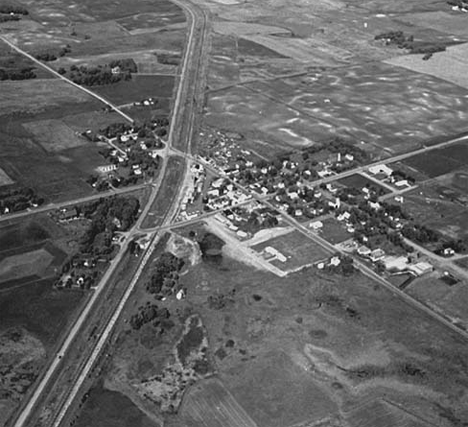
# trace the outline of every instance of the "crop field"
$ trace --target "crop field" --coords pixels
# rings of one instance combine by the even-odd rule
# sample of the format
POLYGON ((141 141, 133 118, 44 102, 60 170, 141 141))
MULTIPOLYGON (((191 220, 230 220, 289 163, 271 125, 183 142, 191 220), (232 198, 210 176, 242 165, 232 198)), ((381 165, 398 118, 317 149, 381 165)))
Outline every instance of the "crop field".
POLYGON ((377 401, 370 402, 352 411, 346 416, 347 420, 352 427, 426 427, 426 424, 415 420, 409 417, 402 411, 397 412, 387 404, 376 400, 377 401))
MULTIPOLYGON (((283 103, 297 111, 329 125, 336 132, 345 133, 365 142, 375 143, 394 152, 404 152, 416 147, 422 141, 438 135, 453 135, 466 129, 465 121, 467 117, 468 92, 452 84, 427 76, 384 64, 367 64, 340 70, 330 70, 325 73, 316 72, 305 77, 288 78, 267 83, 263 82, 250 83, 245 85, 272 100, 283 103)), ((237 102, 249 102, 248 97, 237 102)), ((229 111, 230 105, 224 106, 229 111)))
POLYGON ((468 43, 448 47, 446 51, 435 54, 430 60, 424 61, 421 59, 422 55, 409 55, 396 57, 386 61, 388 63, 397 66, 403 67, 413 71, 430 75, 460 86, 465 89, 468 89, 468 78, 465 72, 468 65, 467 54, 468 56, 468 43))
POLYGON ((118 23, 127 30, 131 32, 135 30, 146 29, 158 30, 169 25, 181 23, 185 22, 185 17, 180 8, 178 8, 175 4, 168 1, 160 1, 157 6, 157 12, 151 13, 144 13, 130 16, 117 20, 118 23), (166 9, 164 11, 160 9, 166 9))
POLYGON ((323 226, 320 230, 320 235, 325 239, 331 243, 334 244, 340 243, 352 237, 352 235, 343 227, 342 223, 338 221, 334 218, 328 218, 322 221, 323 226))
POLYGON ((423 27, 434 29, 443 33, 445 32, 456 35, 468 37, 468 29, 466 25, 466 20, 463 14, 456 14, 456 15, 440 11, 434 11, 432 12, 428 12, 408 14, 399 17, 398 19, 404 22, 407 22, 413 25, 423 27))
POLYGON ((70 128, 66 124, 59 120, 50 119, 52 120, 46 120, 33 122, 29 122, 22 124, 26 129, 34 135, 34 139, 47 151, 54 152, 65 150, 65 149, 78 147, 87 144, 87 142, 84 138, 79 136, 70 128))
POLYGON ((98 111, 84 112, 76 114, 64 116, 61 120, 70 128, 77 132, 82 133, 89 129, 96 131, 105 128, 111 124, 124 121, 122 117, 114 111, 110 112, 100 110, 98 111))
POLYGON ((120 82, 116 84, 105 86, 101 86, 93 88, 95 91, 117 105, 120 105, 143 100, 150 97, 161 98, 171 98, 174 86, 174 77, 165 75, 160 76, 154 75, 141 75, 143 76, 134 75, 131 81, 120 82))
POLYGON ((220 381, 216 379, 208 379, 191 388, 185 397, 181 411, 181 415, 185 422, 186 426, 195 427, 256 427, 255 423, 233 397, 226 389, 220 381))
POLYGON ((46 250, 42 248, 34 249, 15 255, 11 255, 7 256, 0 261, 0 283, 7 282, 11 280, 15 280, 31 276, 41 276, 53 260, 55 257, 46 250))
POLYGON ((245 367, 245 371, 242 375, 245 379, 242 386, 229 388, 234 397, 256 423, 260 427, 282 427, 286 425, 293 425, 307 421, 311 423, 331 414, 335 409, 335 405, 325 392, 312 380, 306 376, 303 372, 286 354, 279 352, 274 352, 264 355, 245 367))
POLYGON ((327 252, 299 231, 295 230, 292 232, 270 239, 252 247, 252 249, 260 253, 267 247, 273 247, 288 258, 286 262, 282 262, 278 260, 269 261, 274 265, 284 271, 294 270, 313 263, 326 257, 327 256, 327 252))
POLYGON ((334 129, 333 125, 316 120, 278 101, 274 101, 259 93, 251 91, 243 87, 239 87, 217 92, 209 96, 208 105, 208 112, 205 117, 207 125, 240 132, 245 136, 254 139, 259 139, 282 148, 286 146, 297 148, 307 146, 330 137, 334 129))
POLYGON ((460 322, 468 329, 468 313, 466 309, 468 302, 468 288, 462 280, 456 284, 449 286, 437 277, 424 277, 414 280, 406 292, 412 296, 441 312, 445 315, 460 322))
POLYGON ((44 80, 34 79, 33 80, 13 81, 4 81, 0 82, 0 88, 2 95, 0 99, 0 106, 1 116, 6 116, 12 114, 36 115, 48 111, 63 111, 71 107, 74 112, 77 106, 82 108, 87 107, 91 109, 96 109, 102 107, 101 103, 96 101, 87 94, 59 79, 48 79, 44 80))

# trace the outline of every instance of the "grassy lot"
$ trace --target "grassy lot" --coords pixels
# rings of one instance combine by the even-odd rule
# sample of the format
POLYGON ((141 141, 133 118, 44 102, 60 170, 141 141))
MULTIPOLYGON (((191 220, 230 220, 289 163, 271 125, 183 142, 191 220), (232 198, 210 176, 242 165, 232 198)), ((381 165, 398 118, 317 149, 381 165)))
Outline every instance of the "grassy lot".
POLYGON ((353 187, 359 189, 361 189, 365 187, 374 188, 383 194, 389 193, 389 190, 373 181, 360 174, 355 174, 337 181, 348 187, 353 187))
POLYGON ((84 294, 80 291, 71 291, 63 292, 52 288, 53 280, 47 279, 29 284, 30 285, 0 293, 0 322, 2 330, 11 327, 22 326, 41 340, 46 347, 52 346, 66 325, 69 315, 79 306, 84 294))
POLYGON ((131 81, 124 81, 111 85, 92 88, 98 93, 117 105, 125 104, 146 99, 150 97, 159 98, 169 98, 172 96, 174 85, 174 76, 168 76, 146 75, 142 76, 134 75, 131 81))
POLYGON ((158 425, 153 422, 143 413, 138 408, 129 398, 120 393, 108 390, 103 387, 100 385, 92 389, 89 397, 84 405, 75 425, 78 427, 155 427, 158 425))
POLYGON ((271 261, 273 265, 283 270, 293 270, 313 263, 326 257, 327 256, 327 252, 299 231, 295 230, 289 233, 266 241, 251 247, 258 252, 262 252, 265 248, 269 246, 274 248, 288 258, 286 262, 281 262, 277 260, 271 261))
POLYGON ((449 151, 451 157, 444 155, 444 150, 433 150, 433 151, 408 158, 403 163, 422 172, 431 178, 434 178, 438 176, 443 175, 460 168, 465 165, 464 157, 454 157, 451 151, 449 151))
POLYGON ((342 222, 340 222, 334 218, 328 218, 322 221, 323 225, 322 229, 320 231, 322 237, 331 243, 334 244, 340 243, 348 239, 353 236, 343 227, 342 222))

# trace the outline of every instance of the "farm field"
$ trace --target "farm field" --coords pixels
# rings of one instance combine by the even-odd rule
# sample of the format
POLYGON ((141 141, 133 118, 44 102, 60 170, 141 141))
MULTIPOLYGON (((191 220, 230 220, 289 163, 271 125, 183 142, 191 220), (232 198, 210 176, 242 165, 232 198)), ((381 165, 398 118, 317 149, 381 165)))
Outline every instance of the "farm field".
POLYGON ((184 401, 181 413, 181 418, 185 420, 185 425, 192 427, 256 427, 256 424, 226 389, 220 381, 216 379, 208 379, 193 387, 189 391, 184 401))
POLYGON ((302 233, 296 230, 291 232, 268 240, 256 245, 252 246, 252 249, 260 253, 267 247, 272 247, 284 255, 287 259, 284 263, 279 260, 273 260, 269 262, 283 271, 293 271, 297 269, 314 263, 326 257, 328 253, 320 247, 302 233))

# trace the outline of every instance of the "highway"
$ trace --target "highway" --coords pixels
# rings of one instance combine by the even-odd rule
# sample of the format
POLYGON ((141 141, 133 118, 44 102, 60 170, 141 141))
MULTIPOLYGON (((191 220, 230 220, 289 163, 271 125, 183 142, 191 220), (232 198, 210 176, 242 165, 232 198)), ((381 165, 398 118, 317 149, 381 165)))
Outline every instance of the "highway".
MULTIPOLYGON (((185 51, 180 73, 180 78, 173 107, 167 147, 168 152, 175 142, 185 155, 191 148, 191 140, 196 111, 196 102, 200 94, 195 92, 200 89, 193 86, 192 82, 200 82, 204 79, 199 75, 200 69, 199 62, 206 30, 206 15, 191 4, 178 0, 174 1, 185 10, 190 22, 185 51)), ((125 254, 129 243, 134 236, 141 232, 141 225, 158 196, 158 186, 154 185, 149 199, 138 220, 129 232, 118 254, 112 261, 95 292, 64 340, 57 354, 53 357, 40 380, 19 413, 14 423, 15 427, 25 427, 35 410, 39 412, 44 408, 37 408, 38 402, 44 398, 43 394, 48 390, 53 394, 53 385, 52 380, 57 377, 57 372, 65 368, 61 362, 64 357, 73 350, 73 344, 84 326, 91 312, 99 310, 99 304, 111 303, 107 301, 102 301, 100 297, 125 254)), ((98 339, 83 357, 87 357, 79 365, 79 370, 65 399, 52 409, 54 413, 49 417, 50 422, 48 426, 59 427, 73 404, 92 368, 108 340, 119 317, 128 299, 153 253, 157 241, 160 236, 160 232, 156 231, 152 233, 151 243, 140 259, 140 263, 133 277, 121 298, 117 303, 110 318, 98 339)), ((174 189, 172 201, 164 217, 160 222, 160 227, 165 228, 171 223, 175 212, 182 197, 179 190, 174 189)), ((166 172, 166 160, 159 176, 159 183, 166 172)), ((44 211, 59 207, 55 206, 43 207, 44 211)), ((185 161, 185 175, 188 161, 185 161)), ((25 53, 13 46, 18 52, 25 53)))

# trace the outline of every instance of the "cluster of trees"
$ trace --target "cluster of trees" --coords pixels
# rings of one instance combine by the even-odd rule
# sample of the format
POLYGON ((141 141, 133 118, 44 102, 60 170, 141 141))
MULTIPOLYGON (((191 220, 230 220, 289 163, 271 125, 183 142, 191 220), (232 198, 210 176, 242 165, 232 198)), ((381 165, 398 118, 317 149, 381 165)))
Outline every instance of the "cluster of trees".
POLYGON ((461 8, 468 8, 468 1, 462 0, 448 0, 447 3, 452 6, 455 6, 461 8))
MULTIPOLYGON (((136 72, 137 68, 136 63, 131 59, 123 59, 114 61, 109 64, 89 67, 72 65, 69 70, 69 77, 74 83, 87 86, 107 85, 117 83, 123 80, 130 80, 132 76, 132 72, 136 72)), ((65 74, 68 72, 63 68, 61 68, 57 71, 61 74, 65 74)))
POLYGON ((408 239, 421 244, 435 243, 439 241, 440 237, 440 233, 427 227, 423 225, 417 224, 408 224, 403 227, 401 231, 404 237, 408 238, 408 239))
POLYGON ((174 324, 170 318, 170 313, 168 309, 164 307, 160 308, 155 304, 151 304, 148 302, 145 306, 139 307, 139 311, 130 318, 130 323, 131 327, 135 330, 139 330, 143 325, 153 322, 153 326, 160 328, 160 333, 164 333, 165 330, 172 328, 174 324))
MULTIPOLYGON (((67 44, 66 46, 61 48, 57 53, 51 52, 45 52, 39 53, 35 55, 35 58, 41 61, 48 62, 55 61, 58 57, 62 57, 66 55, 71 52, 71 46, 67 44)), ((64 74, 63 72, 60 74, 64 74)))
POLYGON ((415 179, 413 176, 403 171, 399 170, 394 170, 391 175, 395 180, 407 180, 410 184, 414 184, 416 180, 415 179))
POLYGON ((432 54, 438 52, 446 50, 446 46, 442 43, 426 42, 414 42, 414 35, 407 36, 401 31, 389 31, 391 32, 382 33, 375 36, 375 40, 385 40, 386 45, 395 45, 399 48, 403 49, 407 49, 413 54, 427 54, 423 59, 429 59, 432 54))
POLYGON ((172 294, 176 286, 179 282, 179 273, 184 264, 184 260, 177 257, 171 253, 165 252, 158 258, 152 274, 149 280, 146 284, 146 289, 149 293, 154 294, 156 298, 160 300, 172 294))
POLYGON ((226 243, 221 239, 212 233, 206 232, 199 238, 198 242, 200 249, 202 253, 202 258, 206 260, 213 261, 220 261, 222 257, 222 248, 226 243))
POLYGON ((27 67, 23 67, 19 69, 10 69, 0 68, 0 81, 7 80, 24 80, 33 79, 37 77, 34 71, 36 67, 29 66, 27 67))
POLYGON ((14 5, 10 4, 4 4, 0 5, 0 13, 3 14, 9 14, 24 15, 28 15, 29 13, 27 9, 21 6, 14 5))
POLYGON ((19 21, 21 18, 21 16, 19 15, 12 14, 9 14, 5 15, 0 15, 0 23, 4 22, 15 21, 19 21))
POLYGON ((358 270, 354 267, 353 258, 349 256, 344 256, 337 254, 341 261, 339 265, 335 266, 336 265, 327 264, 323 270, 329 273, 342 275, 343 276, 348 277, 352 275, 358 270))
POLYGON ((161 54, 157 54, 157 59, 160 64, 162 64, 173 65, 178 66, 180 62, 180 55, 176 54, 159 53, 161 54))
POLYGON ((110 197, 112 198, 101 199, 78 208, 77 209, 84 217, 91 220, 89 227, 81 241, 81 252, 87 254, 92 254, 96 256, 110 256, 113 249, 112 238, 115 231, 126 231, 132 226, 138 216, 139 208, 139 201, 134 197, 110 197))
POLYGON ((21 188, 15 189, 5 190, 0 193, 0 213, 22 211, 34 206, 38 206, 44 204, 44 199, 36 195, 33 189, 29 188, 21 188))

